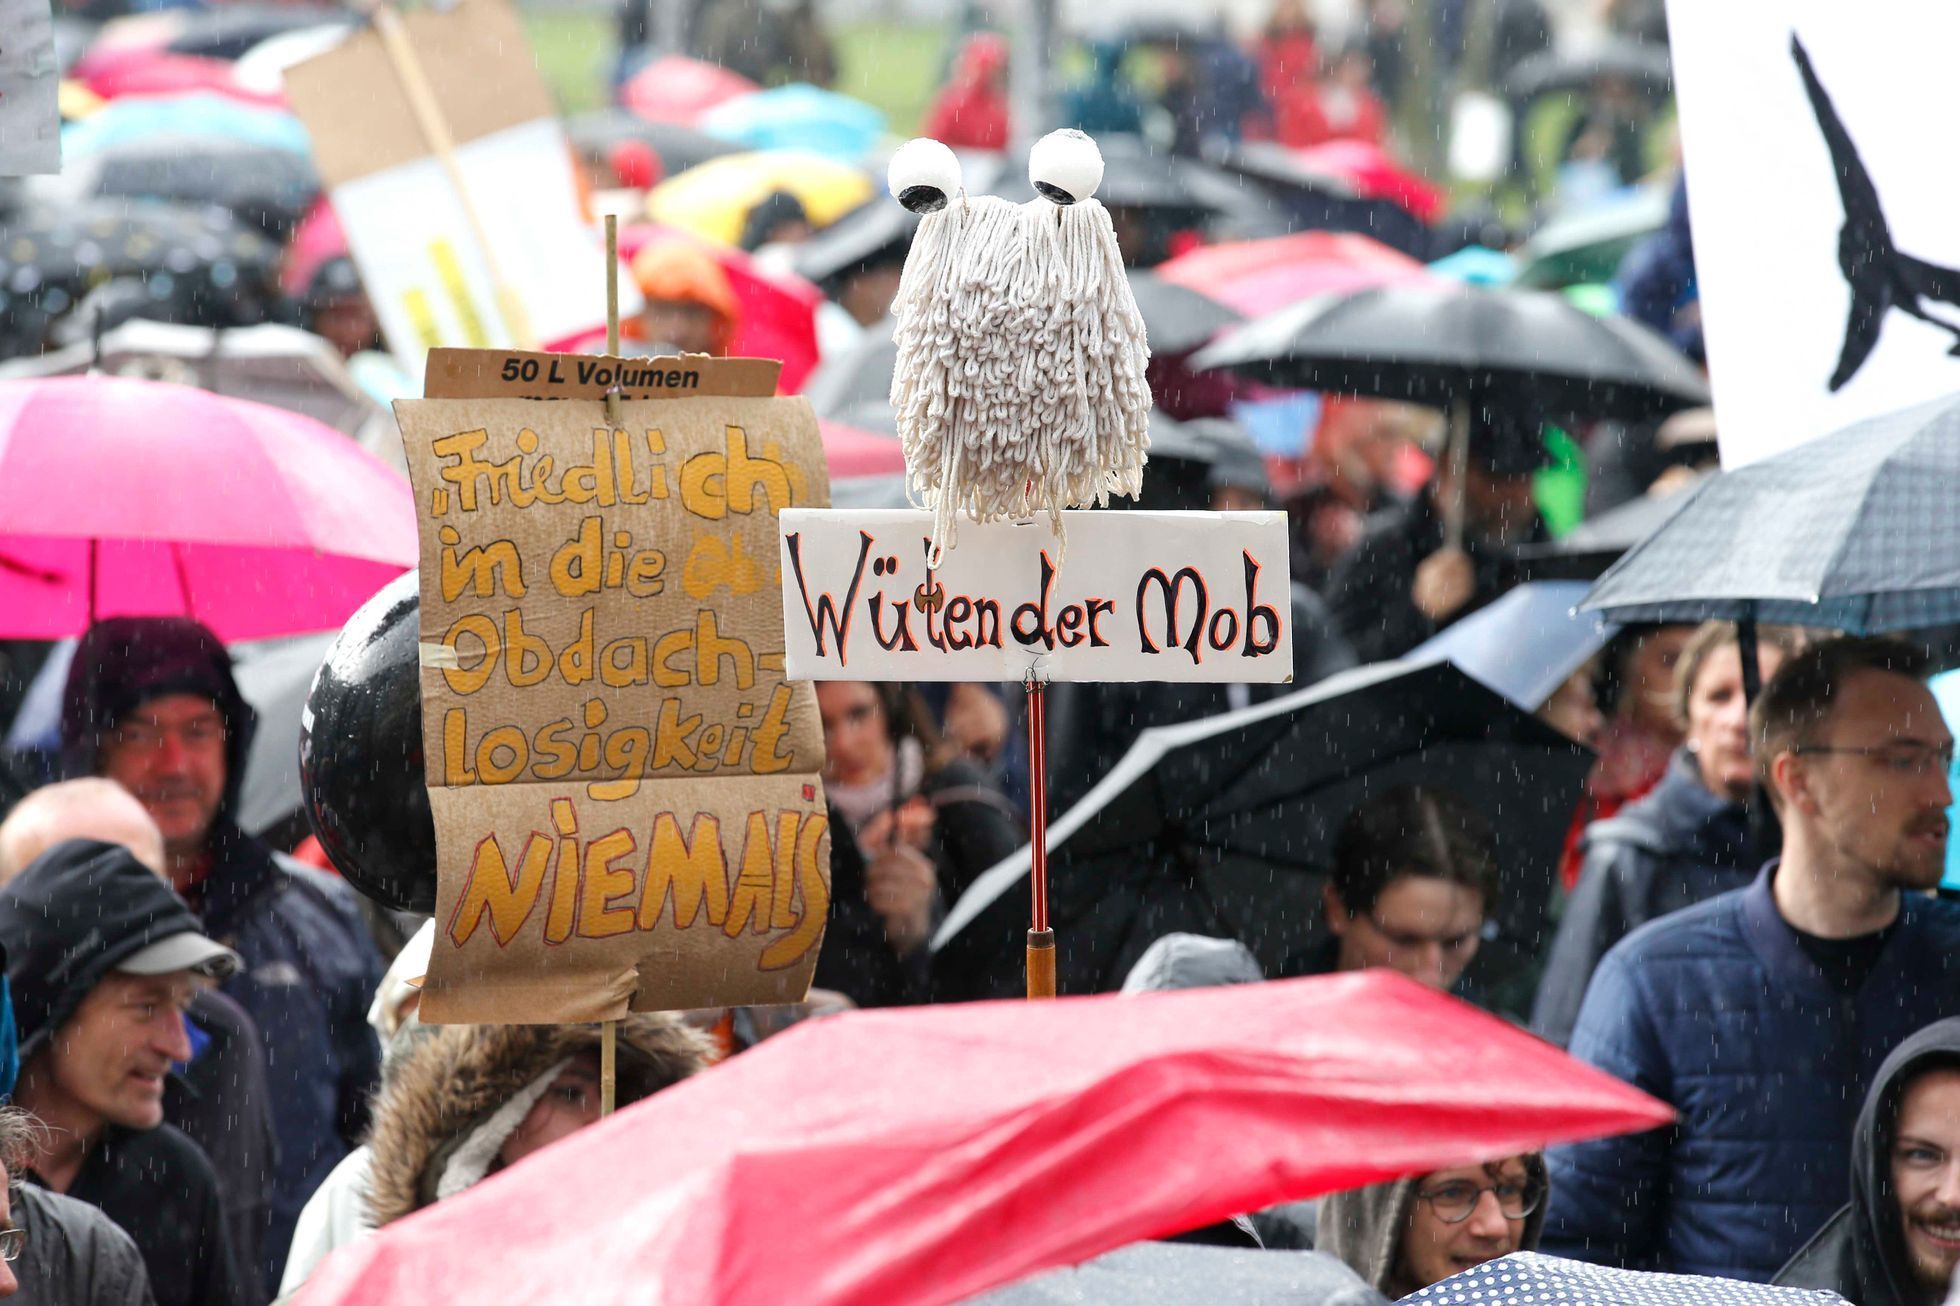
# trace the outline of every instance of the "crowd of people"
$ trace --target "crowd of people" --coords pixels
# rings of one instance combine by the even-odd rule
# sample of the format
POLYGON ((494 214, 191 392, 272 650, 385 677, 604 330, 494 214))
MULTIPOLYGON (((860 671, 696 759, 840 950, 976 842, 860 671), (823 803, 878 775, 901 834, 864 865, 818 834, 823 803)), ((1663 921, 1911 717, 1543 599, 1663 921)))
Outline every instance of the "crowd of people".
MULTIPOLYGON (((1231 1245, 1318 1249, 1390 1299, 1521 1249, 1609 1265, 1833 1289, 1860 1306, 1925 1306, 1944 1301, 1960 1247, 1960 908, 1935 895, 1946 864, 1954 741, 1926 681, 1960 659, 1953 631, 1896 639, 1722 623, 1623 626, 1534 711, 1594 754, 1556 864, 1504 866, 1501 821, 1456 790, 1442 767, 1315 817, 1327 835, 1308 916, 1265 962, 1234 926, 1135 939, 1129 993, 1389 968, 1435 991, 1471 997, 1673 1108, 1674 1126, 1416 1174, 1192 1231, 1231 1245), (1556 926, 1527 945, 1528 992, 1491 997, 1465 981, 1519 891, 1556 926)), ((90 626, 65 664, 54 750, 7 760, 0 792, 0 1179, 0 1294, 60 1303, 257 1306, 295 1294, 333 1251, 471 1186, 598 1119, 600 1050, 590 1026, 424 1026, 417 1012, 433 927, 361 898, 293 821, 246 829, 239 803, 257 723, 226 645, 189 617, 111 617, 90 626)), ((1319 398, 1282 455, 1252 429, 1283 395, 1187 367, 1189 352, 1153 359, 1152 394, 1180 437, 1152 454, 1143 507, 1285 510, 1292 544, 1291 685, 1058 684, 1049 694, 1046 785, 1056 813, 1084 798, 1148 728, 1237 712, 1409 654, 1547 571, 1566 523, 1554 506, 1564 458, 1588 481, 1575 513, 1671 493, 1712 459, 1711 433, 1600 421, 1552 432, 1530 414, 1477 411, 1452 459, 1437 414, 1375 399, 1319 398)), ((832 683, 817 685, 831 821, 831 918, 807 1003, 630 1016, 618 1028, 618 1102, 636 1102, 802 1021, 862 1008, 967 1000, 1019 987, 1020 948, 933 943, 956 902, 1027 840, 1030 762, 1017 686, 832 683)), ((1404 3, 1369 0, 1351 30, 1323 32, 1300 0, 1281 0, 1245 40, 1212 30, 1094 40, 1056 105, 1062 123, 1178 158, 1252 142, 1298 152, 1345 140, 1396 152, 1411 70, 1404 3)), ((767 297, 790 288, 822 366, 851 361, 886 328, 911 230, 886 196, 829 225, 789 188, 743 206, 735 245, 659 230, 626 260, 646 308, 625 331, 634 350, 739 354, 767 297), (837 252, 824 239, 855 225, 873 234, 837 252)), ((381 398, 401 387, 353 256, 325 201, 279 219, 235 213, 275 255, 260 312, 317 332, 381 398)), ((809 0, 706 0, 671 32, 691 53, 764 85, 835 83, 840 53, 809 0)), ((1009 40, 982 29, 959 35, 923 131, 967 151, 1002 152, 1014 137, 1009 40)), ((0 303, 3 351, 26 358, 130 315, 240 326, 238 299, 48 295, 0 303)), ((1684 190, 1676 182, 1669 221, 1625 256, 1617 301, 1701 361, 1684 190)), ((1579 95, 1560 157, 1634 182, 1654 156, 1652 105, 1609 77, 1579 95)), ((1128 206, 1110 200, 1126 262, 1143 270, 1219 233, 1128 206)), ((1489 5, 1504 67, 1550 48, 1550 24, 1535 0, 1489 5)), ((620 77, 660 52, 655 7, 637 2, 621 13, 620 77)), ((586 151, 595 188, 643 191, 658 178, 606 150, 586 151)), ((13 713, 47 647, 7 644, 0 708, 13 713)), ((1465 5, 1437 5, 1437 48, 1466 59, 1465 5)), ((1488 214, 1457 232, 1404 212, 1441 254, 1494 226, 1488 214)), ((1662 41, 1657 5, 1611 4, 1621 30, 1662 41)))

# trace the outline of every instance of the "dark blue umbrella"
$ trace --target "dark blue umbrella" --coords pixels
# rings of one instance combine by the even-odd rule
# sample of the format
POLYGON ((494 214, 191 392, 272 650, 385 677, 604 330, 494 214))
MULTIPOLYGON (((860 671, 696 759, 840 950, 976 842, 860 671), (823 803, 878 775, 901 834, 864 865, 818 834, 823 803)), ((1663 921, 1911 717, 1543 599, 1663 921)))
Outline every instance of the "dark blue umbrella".
POLYGON ((1605 645, 1619 627, 1595 614, 1574 612, 1588 587, 1583 581, 1545 581, 1524 584, 1431 638, 1409 654, 1412 660, 1444 659, 1527 712, 1535 712, 1576 671, 1605 645))
POLYGON ((1720 619, 1829 627, 1857 634, 1921 628, 1960 620, 1960 397, 1949 397, 1863 422, 1710 480, 1671 519, 1602 575, 1581 606, 1621 622, 1679 622, 1720 619))
POLYGON ((1828 1291, 1777 1287, 1729 1279, 1623 1270, 1527 1252, 1502 1257, 1441 1281, 1400 1300, 1404 1303, 1558 1303, 1568 1306, 1844 1306, 1845 1299, 1828 1291))

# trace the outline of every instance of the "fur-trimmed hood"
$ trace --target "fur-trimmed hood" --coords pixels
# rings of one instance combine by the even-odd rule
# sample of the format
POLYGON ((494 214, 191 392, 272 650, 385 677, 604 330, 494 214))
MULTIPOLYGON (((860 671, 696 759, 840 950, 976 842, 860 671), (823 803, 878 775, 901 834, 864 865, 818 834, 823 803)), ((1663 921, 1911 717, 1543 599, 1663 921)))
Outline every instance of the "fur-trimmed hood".
MULTIPOLYGON (((600 1031, 594 1025, 456 1025, 424 1028, 402 1046, 375 1108, 370 1144, 373 1160, 367 1200, 373 1224, 378 1228, 436 1201, 444 1169, 466 1142, 549 1071, 580 1052, 600 1053, 600 1031)), ((712 1047, 705 1037, 669 1014, 631 1014, 618 1022, 616 1103, 623 1108, 709 1065, 712 1047)), ((515 1120, 497 1120, 507 1135, 524 1116, 517 1110, 515 1120)))

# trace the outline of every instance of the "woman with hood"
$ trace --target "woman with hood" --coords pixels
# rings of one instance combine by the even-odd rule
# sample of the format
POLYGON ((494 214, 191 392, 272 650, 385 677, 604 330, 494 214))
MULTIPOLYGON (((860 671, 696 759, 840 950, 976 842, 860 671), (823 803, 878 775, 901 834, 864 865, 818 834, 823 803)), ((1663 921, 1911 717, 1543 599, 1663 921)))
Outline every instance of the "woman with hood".
POLYGON ((1933 1023, 1899 1045, 1881 1066, 1869 1090, 1853 1134, 1850 1201, 1831 1218, 1773 1279, 1774 1285, 1831 1290, 1860 1306, 1934 1306, 1946 1300, 1956 1263, 1960 1261, 1960 1240, 1951 1236, 1960 1220, 1960 1017, 1933 1023))
MULTIPOLYGON (((1570 1039, 1588 983, 1603 956, 1614 944, 1645 922, 1749 884, 1762 858, 1751 837, 1747 804, 1755 784, 1740 654, 1732 624, 1712 622, 1701 627, 1682 649, 1677 668, 1675 709, 1685 737, 1656 788, 1608 820, 1592 823, 1584 836, 1582 867, 1553 944, 1532 1015, 1533 1032, 1562 1046, 1570 1039)), ((1789 631, 1766 627, 1759 633, 1758 666, 1765 683, 1798 645, 1789 631)))
POLYGON ((1501 1256, 1536 1248, 1544 1226, 1548 1178, 1542 1155, 1533 1153, 1486 1163, 1461 1166, 1333 1194, 1321 1200, 1317 1223, 1317 1248, 1338 1257, 1390 1299, 1398 1299, 1501 1256))
POLYGON ((728 357, 740 322, 740 305, 726 273, 711 256, 685 240, 661 240, 642 249, 632 261, 632 272, 646 302, 635 333, 648 345, 670 347, 681 353, 700 353, 720 357, 728 357))
POLYGON ((982 32, 968 37, 960 49, 949 84, 930 107, 922 133, 957 150, 1002 151, 1008 147, 1010 135, 1010 107, 1007 94, 1008 44, 998 33, 982 32))

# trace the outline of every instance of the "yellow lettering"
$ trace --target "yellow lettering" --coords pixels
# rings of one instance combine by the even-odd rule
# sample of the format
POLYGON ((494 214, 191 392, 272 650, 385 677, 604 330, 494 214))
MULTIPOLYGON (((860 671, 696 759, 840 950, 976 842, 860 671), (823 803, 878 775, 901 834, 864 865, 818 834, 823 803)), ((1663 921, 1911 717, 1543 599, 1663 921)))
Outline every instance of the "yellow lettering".
POLYGON ((583 890, 578 931, 582 937, 596 939, 611 937, 631 931, 635 922, 635 911, 631 905, 615 905, 634 889, 634 875, 630 870, 614 868, 612 863, 632 853, 636 842, 627 830, 619 829, 591 841, 584 851, 583 890))
POLYGON ((675 815, 663 811, 656 817, 637 920, 639 930, 651 930, 657 925, 670 897, 673 903, 672 920, 677 929, 691 928, 705 904, 707 924, 718 928, 725 921, 729 908, 725 861, 717 818, 704 812, 694 815, 691 834, 684 838, 675 815))
POLYGON ((513 882, 496 838, 490 835, 477 844, 463 894, 447 930, 456 947, 467 943, 487 914, 493 939, 500 948, 509 945, 534 909, 549 858, 549 838, 535 833, 527 838, 520 860, 518 877, 513 882))

